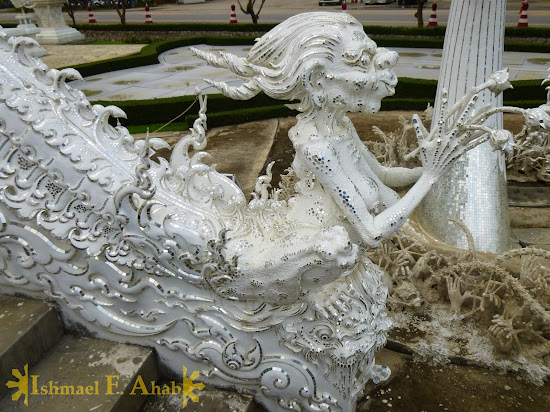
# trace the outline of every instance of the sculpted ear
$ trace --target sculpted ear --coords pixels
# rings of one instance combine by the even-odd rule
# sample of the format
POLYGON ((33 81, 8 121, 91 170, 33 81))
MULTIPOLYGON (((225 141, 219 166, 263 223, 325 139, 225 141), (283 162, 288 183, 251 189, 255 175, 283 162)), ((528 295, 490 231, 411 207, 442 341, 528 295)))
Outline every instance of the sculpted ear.
POLYGON ((315 62, 307 68, 304 73, 304 84, 307 91, 314 105, 318 107, 322 107, 325 103, 326 99, 326 93, 325 95, 324 85, 322 81, 325 73, 325 69, 324 65, 320 62, 315 62))

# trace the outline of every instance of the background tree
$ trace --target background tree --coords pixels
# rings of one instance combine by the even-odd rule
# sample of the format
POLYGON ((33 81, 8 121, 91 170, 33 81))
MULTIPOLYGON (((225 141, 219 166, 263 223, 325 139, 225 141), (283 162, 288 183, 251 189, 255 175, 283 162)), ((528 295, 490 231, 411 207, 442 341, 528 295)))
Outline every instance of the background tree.
POLYGON ((243 13, 245 14, 249 14, 251 16, 253 24, 257 24, 260 13, 266 0, 261 0, 261 3, 259 8, 257 12, 254 11, 254 7, 256 2, 256 0, 248 0, 246 7, 246 10, 242 5, 240 0, 237 0, 240 8, 243 13))
POLYGON ((69 0, 62 6, 63 10, 67 12, 73 23, 73 25, 76 25, 75 14, 75 6, 76 0, 69 0))
POLYGON ((122 25, 126 24, 126 11, 128 7, 129 0, 114 0, 113 3, 121 22, 122 25))
POLYGON ((415 14, 416 19, 417 17, 418 27, 423 27, 424 23, 423 18, 423 8, 426 2, 426 0, 418 0, 417 3, 417 10, 415 14))

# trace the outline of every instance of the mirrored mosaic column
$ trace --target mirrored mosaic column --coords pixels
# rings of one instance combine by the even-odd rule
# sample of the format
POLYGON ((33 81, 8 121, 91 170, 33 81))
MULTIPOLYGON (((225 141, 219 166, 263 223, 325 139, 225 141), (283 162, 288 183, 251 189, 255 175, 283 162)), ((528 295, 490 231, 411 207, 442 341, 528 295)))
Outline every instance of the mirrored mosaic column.
MULTIPOLYGON (((504 158, 500 152, 493 152, 489 143, 485 143, 461 158, 453 167, 433 188, 418 208, 418 221, 426 231, 436 238, 450 245, 467 249, 467 240, 463 230, 448 220, 453 219, 464 223, 472 233, 477 250, 496 253, 509 249, 510 241, 510 230, 508 212, 508 204, 504 158)), ((457 101, 471 88, 486 81, 492 73, 503 68, 503 49, 506 0, 454 0, 451 4, 448 24, 446 32, 437 96, 443 87, 449 92, 449 107, 457 101)), ((493 106, 502 105, 502 95, 496 97, 487 90, 480 94, 477 107, 489 104, 493 106)), ((486 125, 495 128, 502 128, 502 113, 487 120, 486 125)), ((438 113, 440 101, 436 100, 434 113, 438 113)))

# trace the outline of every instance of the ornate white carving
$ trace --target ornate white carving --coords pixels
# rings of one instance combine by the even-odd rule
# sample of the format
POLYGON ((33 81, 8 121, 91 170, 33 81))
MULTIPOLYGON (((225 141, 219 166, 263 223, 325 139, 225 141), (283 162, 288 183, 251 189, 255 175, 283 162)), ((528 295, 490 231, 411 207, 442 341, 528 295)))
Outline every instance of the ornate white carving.
POLYGON ((290 133, 297 154, 293 167, 298 178, 295 195, 288 200, 279 199, 277 190, 269 192, 270 170, 257 181, 253 199, 247 204, 240 188, 205 162, 206 102, 201 98, 201 113, 189 135, 177 144, 169 161, 148 159, 149 147, 158 148, 166 144, 158 139, 135 142, 126 129, 109 125, 109 117, 125 116, 118 107, 91 106, 82 93, 64 84, 66 79, 80 78, 76 70, 48 70, 41 61, 25 54, 25 49, 37 43, 25 38, 0 39, 0 285, 3 292, 16 292, 56 299, 69 319, 106 338, 154 346, 165 364, 177 374, 182 364, 200 371, 205 382, 256 392, 257 399, 272 409, 325 410, 351 410, 366 381, 386 379, 390 370, 374 365, 374 352, 383 345, 390 324, 385 313, 386 288, 381 280, 381 272, 363 253, 397 230, 429 189, 463 152, 488 139, 481 122, 493 112, 485 110, 474 115, 470 110, 479 91, 499 85, 492 78, 448 110, 443 104, 440 124, 430 133, 417 123, 423 169, 383 168, 361 143, 346 111, 377 111, 383 97, 391 94, 397 81, 391 70, 398 55, 378 47, 363 33, 361 24, 347 14, 310 13, 293 17, 261 38, 245 60, 229 55, 213 56, 196 52, 213 63, 236 71, 247 80, 238 89, 219 84, 226 94, 247 98, 262 90, 277 98, 299 100, 300 120, 290 133), (384 182, 410 183, 419 180, 402 200, 384 182))

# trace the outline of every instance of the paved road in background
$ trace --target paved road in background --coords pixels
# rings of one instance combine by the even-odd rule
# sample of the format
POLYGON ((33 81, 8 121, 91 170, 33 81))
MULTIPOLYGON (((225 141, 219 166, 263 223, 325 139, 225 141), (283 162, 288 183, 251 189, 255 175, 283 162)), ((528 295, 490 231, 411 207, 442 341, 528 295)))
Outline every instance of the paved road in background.
MULTIPOLYGON (((230 6, 237 0, 212 0, 204 3, 160 6, 151 8, 152 17, 154 22, 161 23, 193 22, 229 22, 230 16, 230 6)), ((411 8, 398 8, 395 3, 391 5, 378 5, 348 4, 348 12, 364 24, 373 25, 400 26, 415 26, 417 21, 414 17, 415 9, 411 8)), ((317 10, 340 11, 341 6, 318 6, 318 0, 267 0, 258 21, 267 23, 280 22, 293 15, 304 12, 317 10)), ((550 27, 550 2, 546 0, 530 1, 529 16, 529 25, 534 27, 541 26, 550 27)), ((116 11, 98 8, 93 10, 96 19, 100 24, 116 23, 120 21, 116 11)), ((506 24, 512 26, 517 24, 519 17, 519 6, 510 0, 506 17, 506 24)), ((127 14, 127 23, 143 23, 145 19, 145 9, 128 9, 127 14)), ((438 21, 443 24, 447 22, 450 1, 442 0, 438 12, 438 21)), ((0 23, 15 22, 15 14, 9 13, 0 13, 0 23)), ((88 12, 84 10, 76 13, 77 23, 88 23, 88 12)), ((240 23, 251 23, 250 17, 241 12, 237 5, 237 18, 240 23)), ((425 22, 429 19, 430 7, 426 7, 424 13, 425 22)), ((65 14, 67 22, 69 16, 65 14)))

